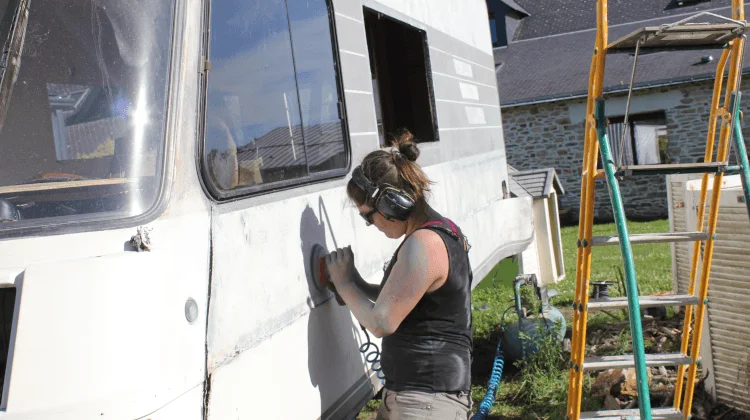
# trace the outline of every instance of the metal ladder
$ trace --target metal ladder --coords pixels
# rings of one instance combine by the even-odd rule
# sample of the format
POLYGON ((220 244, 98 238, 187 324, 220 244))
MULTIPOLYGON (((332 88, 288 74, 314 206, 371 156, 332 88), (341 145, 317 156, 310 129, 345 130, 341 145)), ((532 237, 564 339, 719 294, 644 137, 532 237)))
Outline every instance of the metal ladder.
POLYGON ((723 174, 740 173, 746 202, 750 214, 750 169, 740 125, 740 81, 745 29, 743 0, 732 0, 732 20, 705 12, 669 25, 643 28, 608 45, 607 0, 598 0, 596 41, 589 78, 581 194, 571 361, 567 415, 568 419, 688 419, 691 413, 707 297, 723 174), (619 166, 614 161, 607 136, 604 100, 602 96, 606 53, 636 51, 625 119, 626 126, 639 50, 659 50, 704 49, 713 47, 724 48, 716 72, 704 163, 693 164, 619 166), (703 173, 696 232, 687 232, 629 235, 617 176, 630 175, 659 175, 680 173, 703 173), (678 241, 694 242, 688 291, 685 295, 659 296, 637 296, 637 281, 631 245, 678 241), (580 413, 584 370, 602 370, 625 367, 635 367, 639 400, 639 409, 601 411, 580 413), (585 357, 588 311, 627 307, 634 354, 617 356, 585 357), (676 306, 685 306, 685 315, 680 353, 673 354, 645 354, 640 309, 648 307, 676 306), (623 256, 627 298, 589 299, 592 246, 619 245, 623 256), (647 367, 668 365, 679 366, 673 407, 652 409, 650 402, 647 367), (618 235, 610 237, 592 237, 595 179, 607 179, 618 235), (703 229, 710 173, 713 177, 707 229, 703 229), (708 15, 727 22, 706 24, 689 23, 695 18, 708 15), (732 166, 727 162, 731 140, 739 163, 732 166), (720 102, 727 62, 729 67, 723 106, 720 102), (714 151, 717 123, 721 124, 715 160, 714 151), (603 170, 597 171, 597 159, 601 148, 603 170), (700 267, 699 289, 696 295, 696 278, 700 267), (687 367, 687 384, 683 379, 687 367))

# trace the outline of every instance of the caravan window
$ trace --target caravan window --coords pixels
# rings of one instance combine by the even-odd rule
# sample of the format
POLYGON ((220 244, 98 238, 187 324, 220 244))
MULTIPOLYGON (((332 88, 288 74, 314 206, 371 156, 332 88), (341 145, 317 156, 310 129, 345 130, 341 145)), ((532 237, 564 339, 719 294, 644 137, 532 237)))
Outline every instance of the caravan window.
POLYGON ((63 223, 96 217, 108 220, 142 214, 154 205, 161 184, 166 104, 173 8, 172 0, 94 0, 39 1, 11 0, 1 9, 0 36, 8 52, 0 68, 0 229, 15 228, 39 221, 63 223))
POLYGON ((218 199, 261 191, 344 174, 348 165, 348 144, 345 134, 342 114, 343 110, 332 32, 331 10, 325 0, 212 0, 211 5, 209 52, 211 69, 207 77, 205 135, 203 150, 203 169, 207 184, 218 199))

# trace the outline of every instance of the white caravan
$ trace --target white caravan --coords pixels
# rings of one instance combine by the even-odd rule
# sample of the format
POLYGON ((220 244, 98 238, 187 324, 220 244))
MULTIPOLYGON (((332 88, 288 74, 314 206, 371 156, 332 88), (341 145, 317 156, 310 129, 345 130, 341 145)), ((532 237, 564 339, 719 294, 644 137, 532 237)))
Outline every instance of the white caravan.
POLYGON ((364 224, 344 194, 348 173, 367 153, 387 143, 387 133, 406 126, 422 141, 420 163, 435 182, 431 203, 463 228, 472 245, 470 257, 478 281, 503 257, 520 253, 532 240, 531 199, 505 199, 507 174, 499 104, 485 0, 7 0, 4 5, 0 31, 5 47, 0 68, 0 313, 3 381, 0 420, 109 419, 285 419, 350 418, 380 386, 359 351, 364 336, 349 311, 313 284, 310 271, 311 250, 317 243, 328 250, 352 244, 361 274, 376 283, 397 243, 364 224))

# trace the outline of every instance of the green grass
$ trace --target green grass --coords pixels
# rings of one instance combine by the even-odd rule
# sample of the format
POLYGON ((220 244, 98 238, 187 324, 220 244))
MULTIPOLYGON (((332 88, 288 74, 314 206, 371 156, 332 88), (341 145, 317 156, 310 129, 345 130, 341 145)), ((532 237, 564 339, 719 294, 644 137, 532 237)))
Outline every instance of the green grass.
MULTIPOLYGON (((562 353, 558 342, 543 343, 539 357, 530 359, 521 369, 514 366, 507 366, 491 414, 492 418, 513 419, 564 418, 563 411, 567 402, 567 355, 562 353)), ((518 272, 518 265, 516 261, 508 259, 499 263, 480 283, 472 293, 475 350, 475 364, 472 374, 472 397, 477 407, 483 397, 497 342, 499 338, 499 323, 503 312, 513 304, 512 280, 518 272)), ((633 247, 640 295, 645 295, 672 289, 670 244, 646 244, 633 247)), ((569 329, 572 315, 570 308, 574 300, 575 288, 578 226, 562 228, 562 238, 566 279, 547 288, 556 290, 558 295, 551 298, 551 304, 561 310, 566 316, 569 329)), ((622 259, 619 246, 593 248, 591 272, 591 281, 616 280, 617 267, 622 267, 622 259)), ((669 228, 667 219, 650 222, 628 222, 629 233, 667 232, 669 228)), ((626 319, 623 310, 611 314, 599 313, 590 315, 590 324, 611 322, 615 319, 626 319)), ((594 225, 593 236, 617 234, 615 224, 594 225)), ((358 419, 371 419, 380 402, 371 402, 358 419)), ((583 410, 591 410, 600 408, 601 401, 586 398, 583 403, 583 410)), ((629 337, 629 332, 625 332, 619 337, 625 347, 629 337)), ((610 296, 620 295, 617 287, 610 287, 610 296)), ((591 380, 586 376, 587 388, 591 380)))
POLYGON ((499 262, 488 275, 475 287, 474 292, 479 290, 490 289, 501 287, 511 288, 513 279, 518 275, 519 269, 518 261, 512 257, 499 262))
MULTIPOLYGON (((510 368, 501 385, 491 415, 514 419, 563 418, 567 395, 567 354, 560 358, 561 352, 557 343, 546 343, 537 358, 531 358, 519 373, 510 368), (550 363, 550 359, 554 359, 556 363, 550 363)), ((487 353, 494 353, 499 319, 505 309, 512 304, 513 296, 508 277, 513 272, 506 267, 512 263, 508 260, 500 263, 473 291, 475 356, 483 357, 489 361, 477 360, 478 364, 487 363, 487 373, 492 359, 487 353)), ((669 244, 648 244, 633 247, 640 294, 648 294, 671 289, 671 261, 669 244)), ((569 329, 572 315, 570 308, 574 299, 576 270, 578 227, 567 227, 562 229, 562 238, 566 278, 557 284, 547 286, 559 293, 551 299, 551 304, 561 310, 566 316, 569 329)), ((591 276, 592 281, 616 279, 617 268, 623 266, 619 246, 595 247, 592 257, 591 276)), ((630 233, 668 232, 668 220, 650 222, 628 222, 630 233)), ((478 403, 485 394, 487 376, 473 372, 473 399, 478 403)), ((610 314, 598 313, 590 315, 590 323, 603 323, 626 318, 623 311, 610 314)), ((616 235, 615 224, 594 225, 593 236, 616 235)), ((600 400, 586 399, 583 403, 585 411, 600 408, 600 400)), ((624 331, 619 338, 622 348, 628 345, 629 331, 624 331)), ((617 287, 610 287, 611 296, 620 295, 617 287)), ((592 379, 586 377, 588 385, 592 379)))
POLYGON ((366 405, 360 412, 356 420, 365 420, 374 419, 379 408, 381 403, 381 401, 377 399, 371 399, 366 405))
MULTIPOLYGON (((634 258, 639 287, 641 295, 654 293, 658 291, 671 289, 671 268, 670 245, 663 243, 638 245, 633 247, 634 258)), ((566 279, 553 287, 561 294, 552 298, 552 305, 561 306, 572 304, 575 291, 575 270, 577 254, 576 244, 578 231, 578 227, 567 227, 562 229, 562 239, 565 265, 566 279)), ((591 273, 590 277, 592 281, 615 280, 617 266, 623 268, 621 252, 619 246, 594 247, 592 255, 591 273)), ((667 219, 650 222, 628 222, 629 233, 644 233, 669 232, 669 227, 667 219)), ((614 224, 594 225, 593 236, 616 235, 616 228, 614 224)), ((617 295, 614 290, 610 289, 612 295, 617 295)))

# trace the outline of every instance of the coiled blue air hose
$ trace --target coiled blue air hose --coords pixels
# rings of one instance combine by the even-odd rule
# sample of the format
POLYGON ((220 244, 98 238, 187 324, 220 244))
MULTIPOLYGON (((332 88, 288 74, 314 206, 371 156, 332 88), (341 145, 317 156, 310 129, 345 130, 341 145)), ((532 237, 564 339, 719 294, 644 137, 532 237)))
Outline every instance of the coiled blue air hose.
POLYGON ((366 338, 366 342, 359 346, 359 350, 364 356, 365 361, 370 364, 371 369, 377 376, 381 383, 385 383, 385 379, 380 362, 380 352, 379 348, 376 344, 371 342, 369 334, 363 325, 361 326, 366 338))
POLYGON ((472 418, 472 420, 485 420, 495 401, 495 396, 501 380, 504 366, 504 357, 502 349, 502 339, 500 339, 497 346, 496 353, 490 378, 487 391, 476 413, 472 418))
POLYGON ((483 399, 480 404, 474 416, 472 416, 471 420, 485 420, 491 409, 495 401, 496 393, 500 383, 504 366, 504 354, 502 348, 502 333, 504 330, 504 322, 505 316, 509 310, 514 309, 511 307, 504 312, 500 322, 501 328, 500 338, 498 340, 495 357, 493 362, 493 366, 488 384, 488 388, 483 399))

